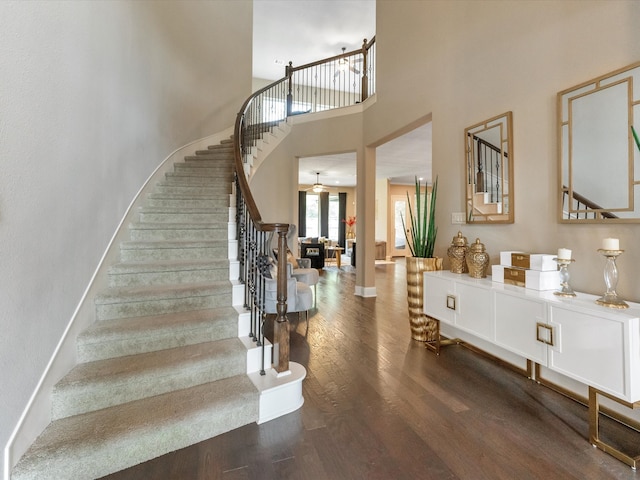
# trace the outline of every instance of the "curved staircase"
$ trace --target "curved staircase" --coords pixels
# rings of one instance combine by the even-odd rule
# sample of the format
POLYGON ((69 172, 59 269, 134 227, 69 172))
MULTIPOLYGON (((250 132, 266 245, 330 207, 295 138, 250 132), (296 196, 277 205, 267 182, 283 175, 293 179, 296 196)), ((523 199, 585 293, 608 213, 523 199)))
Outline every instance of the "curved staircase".
MULTIPOLYGON (((256 378, 251 342, 242 338, 244 312, 233 305, 234 287, 230 272, 230 225, 233 176, 233 153, 231 141, 226 141, 178 162, 148 196, 137 221, 129 225, 130 239, 120 244, 120 262, 108 267, 108 286, 95 299, 96 322, 77 338, 78 365, 55 386, 52 401, 52 421, 13 469, 11 479, 95 479, 261 419, 259 383, 268 380, 256 378)), ((293 401, 299 408, 302 395, 293 401)))

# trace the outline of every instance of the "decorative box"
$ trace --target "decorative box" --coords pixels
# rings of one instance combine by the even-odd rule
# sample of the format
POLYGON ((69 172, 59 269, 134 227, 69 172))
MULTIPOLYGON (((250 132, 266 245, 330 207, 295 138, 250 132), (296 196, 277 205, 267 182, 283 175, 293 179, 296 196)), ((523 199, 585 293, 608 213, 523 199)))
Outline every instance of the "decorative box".
POLYGON ((521 254, 524 252, 518 251, 501 251, 500 254, 500 265, 505 266, 512 266, 512 254, 521 254))
POLYGON ((520 252, 501 252, 500 255, 501 260, 500 264, 504 266, 508 266, 539 271, 554 271, 558 269, 557 262, 553 260, 557 255, 545 254, 532 254, 520 252))
POLYGON ((554 290, 560 288, 560 277, 558 271, 540 271, 500 265, 492 265, 492 280, 495 282, 509 284, 523 287, 535 290, 554 290))

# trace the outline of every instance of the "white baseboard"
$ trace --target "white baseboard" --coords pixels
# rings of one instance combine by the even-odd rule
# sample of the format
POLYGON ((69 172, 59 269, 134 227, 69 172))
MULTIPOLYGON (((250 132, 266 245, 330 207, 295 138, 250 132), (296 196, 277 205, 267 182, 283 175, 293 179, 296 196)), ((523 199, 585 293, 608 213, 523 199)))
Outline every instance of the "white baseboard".
POLYGON ((370 287, 356 286, 355 289, 355 294, 356 296, 367 297, 377 297, 376 287, 370 287))

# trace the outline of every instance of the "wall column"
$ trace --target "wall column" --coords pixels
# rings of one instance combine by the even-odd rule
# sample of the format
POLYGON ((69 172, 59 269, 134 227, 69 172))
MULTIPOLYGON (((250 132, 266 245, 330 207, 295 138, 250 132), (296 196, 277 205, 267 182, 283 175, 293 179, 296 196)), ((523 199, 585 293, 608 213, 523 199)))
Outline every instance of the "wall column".
POLYGON ((357 190, 356 197, 357 201, 356 210, 358 224, 356 239, 357 246, 356 253, 356 281, 355 294, 364 297, 376 297, 375 278, 375 200, 376 178, 376 148, 365 147, 364 150, 358 150, 356 159, 357 167, 357 190))

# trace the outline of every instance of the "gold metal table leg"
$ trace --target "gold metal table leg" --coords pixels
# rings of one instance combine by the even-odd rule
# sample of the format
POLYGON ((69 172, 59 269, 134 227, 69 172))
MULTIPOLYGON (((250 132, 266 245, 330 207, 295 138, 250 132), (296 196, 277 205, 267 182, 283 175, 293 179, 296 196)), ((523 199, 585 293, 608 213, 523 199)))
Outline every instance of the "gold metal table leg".
POLYGON ((598 390, 589 386, 589 400, 588 404, 589 410, 589 440, 592 445, 602 450, 628 465, 635 471, 640 461, 640 456, 633 457, 625 453, 606 443, 600 439, 599 430, 600 405, 598 395, 602 395, 627 407, 633 409, 640 406, 640 402, 634 403, 633 404, 619 399, 598 390))
POLYGON ((431 335, 433 339, 425 341, 425 347, 429 350, 433 352, 439 356, 441 347, 452 345, 456 345, 460 343, 460 339, 449 339, 443 338, 440 334, 440 322, 439 320, 429 316, 427 316, 428 320, 435 322, 435 329, 432 335, 431 335))

